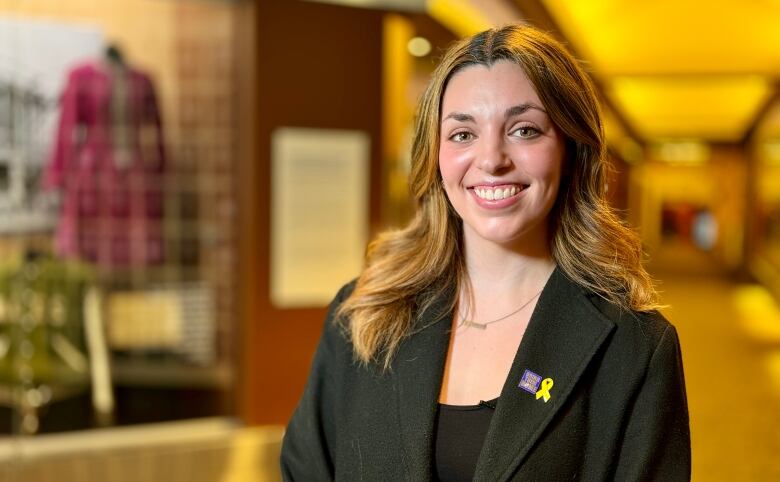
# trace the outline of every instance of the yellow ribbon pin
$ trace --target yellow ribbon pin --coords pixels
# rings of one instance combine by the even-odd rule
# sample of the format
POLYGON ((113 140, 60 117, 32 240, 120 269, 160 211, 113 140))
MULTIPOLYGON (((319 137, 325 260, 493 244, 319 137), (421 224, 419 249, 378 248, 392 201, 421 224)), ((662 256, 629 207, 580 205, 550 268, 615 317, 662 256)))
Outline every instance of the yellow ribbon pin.
POLYGON ((536 392, 536 399, 544 398, 544 402, 546 403, 550 400, 551 396, 549 392, 552 387, 553 387, 554 383, 551 378, 546 378, 541 382, 542 387, 536 392))

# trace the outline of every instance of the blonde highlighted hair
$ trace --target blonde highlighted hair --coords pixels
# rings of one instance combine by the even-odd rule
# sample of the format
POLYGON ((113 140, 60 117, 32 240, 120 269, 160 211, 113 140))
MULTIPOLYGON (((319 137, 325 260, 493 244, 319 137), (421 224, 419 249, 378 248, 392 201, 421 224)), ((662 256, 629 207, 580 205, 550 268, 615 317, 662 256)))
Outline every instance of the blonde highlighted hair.
POLYGON ((607 154, 603 128, 594 86, 573 56, 554 38, 530 26, 514 25, 483 32, 454 44, 443 57, 421 98, 415 122, 410 179, 410 189, 417 207, 414 219, 403 229, 382 233, 368 245, 366 264, 351 294, 338 309, 337 318, 350 335, 356 358, 363 363, 378 362, 387 369, 400 342, 415 330, 415 316, 450 289, 462 286, 467 277, 462 249, 462 222, 451 206, 443 189, 438 167, 441 101, 449 79, 460 70, 473 65, 489 66, 498 61, 511 61, 521 66, 553 122, 565 136, 567 173, 562 179, 559 194, 550 217, 551 253, 558 266, 570 279, 624 309, 647 312, 658 307, 656 290, 642 265, 643 254, 639 237, 621 222, 606 201, 607 154))

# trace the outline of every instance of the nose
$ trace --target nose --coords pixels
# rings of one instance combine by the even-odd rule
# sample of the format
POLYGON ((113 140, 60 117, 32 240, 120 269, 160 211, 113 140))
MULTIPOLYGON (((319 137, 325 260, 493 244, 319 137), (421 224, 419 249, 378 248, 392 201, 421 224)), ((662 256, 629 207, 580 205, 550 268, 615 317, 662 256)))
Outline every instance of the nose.
POLYGON ((487 173, 494 174, 507 169, 511 164, 511 160, 506 148, 505 141, 503 135, 497 134, 498 135, 483 136, 477 167, 487 173))

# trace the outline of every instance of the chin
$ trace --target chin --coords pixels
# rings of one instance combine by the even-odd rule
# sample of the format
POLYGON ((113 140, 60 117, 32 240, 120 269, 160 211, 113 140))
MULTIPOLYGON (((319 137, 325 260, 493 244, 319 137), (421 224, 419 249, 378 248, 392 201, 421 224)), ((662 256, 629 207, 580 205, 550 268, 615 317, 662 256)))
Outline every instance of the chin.
POLYGON ((482 239, 502 246, 506 246, 521 245, 529 243, 540 243, 547 244, 548 240, 545 223, 541 222, 532 225, 512 226, 501 227, 500 229, 484 227, 481 229, 474 230, 473 234, 482 239))
POLYGON ((502 245, 512 244, 524 238, 525 230, 517 231, 513 230, 509 231, 489 230, 480 230, 475 233, 480 239, 502 245))

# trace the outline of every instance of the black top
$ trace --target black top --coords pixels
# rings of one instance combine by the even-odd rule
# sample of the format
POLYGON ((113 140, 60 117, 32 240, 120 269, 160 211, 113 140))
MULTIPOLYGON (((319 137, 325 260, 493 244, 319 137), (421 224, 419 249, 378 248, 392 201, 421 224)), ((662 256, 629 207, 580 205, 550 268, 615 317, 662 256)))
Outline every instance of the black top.
POLYGON ((489 401, 482 401, 477 405, 454 405, 438 404, 435 425, 435 439, 434 459, 435 481, 446 482, 469 482, 473 480, 477 462, 493 415, 497 399, 489 401))

